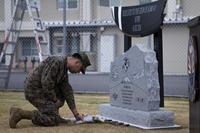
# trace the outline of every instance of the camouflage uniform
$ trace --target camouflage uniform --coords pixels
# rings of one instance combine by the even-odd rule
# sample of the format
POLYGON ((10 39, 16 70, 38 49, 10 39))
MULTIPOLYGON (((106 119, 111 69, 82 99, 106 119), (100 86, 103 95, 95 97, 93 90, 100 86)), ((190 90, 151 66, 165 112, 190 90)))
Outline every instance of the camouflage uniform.
POLYGON ((49 57, 41 63, 38 67, 34 69, 32 73, 31 72, 25 81, 25 98, 39 110, 35 111, 32 120, 33 124, 44 126, 50 126, 57 125, 59 122, 59 118, 58 109, 55 104, 55 100, 54 102, 55 97, 61 101, 63 106, 65 99, 70 109, 74 109, 75 108, 75 104, 73 92, 71 85, 68 82, 68 76, 67 72, 68 72, 66 65, 67 61, 65 60, 68 58, 59 57, 51 56, 53 57, 49 57))

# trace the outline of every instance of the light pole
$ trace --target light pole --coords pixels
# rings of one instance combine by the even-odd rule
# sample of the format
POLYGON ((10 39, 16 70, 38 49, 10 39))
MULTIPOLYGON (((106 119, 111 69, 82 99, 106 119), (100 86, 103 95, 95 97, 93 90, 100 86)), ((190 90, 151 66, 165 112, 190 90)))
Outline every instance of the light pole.
POLYGON ((64 3, 63 8, 63 54, 65 55, 69 54, 68 51, 69 53, 67 42, 66 44, 67 40, 66 35, 67 34, 66 29, 66 0, 63 0, 63 5, 64 3))

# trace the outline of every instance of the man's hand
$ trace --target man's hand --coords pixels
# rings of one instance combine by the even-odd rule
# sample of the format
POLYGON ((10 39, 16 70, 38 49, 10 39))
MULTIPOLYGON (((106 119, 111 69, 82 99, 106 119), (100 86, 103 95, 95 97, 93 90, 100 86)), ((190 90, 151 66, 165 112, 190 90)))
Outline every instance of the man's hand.
POLYGON ((83 121, 83 117, 85 116, 79 114, 80 113, 75 114, 74 116, 78 122, 79 121, 81 121, 79 120, 83 121))
POLYGON ((83 115, 80 115, 77 110, 76 108, 72 109, 71 108, 72 113, 73 113, 75 118, 76 118, 77 121, 83 120, 83 115))

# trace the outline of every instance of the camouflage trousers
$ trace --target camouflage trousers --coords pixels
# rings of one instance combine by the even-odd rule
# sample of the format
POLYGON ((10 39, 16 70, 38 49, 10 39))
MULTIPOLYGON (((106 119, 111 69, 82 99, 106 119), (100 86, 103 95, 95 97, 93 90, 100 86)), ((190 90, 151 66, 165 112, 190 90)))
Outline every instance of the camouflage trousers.
MULTIPOLYGON (((59 111, 59 107, 56 107, 55 102, 50 100, 48 100, 44 98, 35 98, 31 97, 33 98, 26 97, 26 98, 31 104, 37 108, 38 109, 34 111, 34 114, 32 118, 32 123, 36 125, 43 126, 55 126, 59 124, 59 118, 60 120, 59 111)), ((64 100, 62 99, 59 100, 62 102, 62 107, 64 104, 64 100)))

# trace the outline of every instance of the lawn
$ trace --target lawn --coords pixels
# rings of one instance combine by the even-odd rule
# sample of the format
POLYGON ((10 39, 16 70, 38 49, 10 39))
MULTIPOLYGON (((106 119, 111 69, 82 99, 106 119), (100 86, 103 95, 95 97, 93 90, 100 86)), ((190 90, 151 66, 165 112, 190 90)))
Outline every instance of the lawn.
MULTIPOLYGON (((188 99, 184 98, 165 97, 165 109, 175 112, 175 123, 181 125, 182 127, 177 129, 173 129, 151 130, 143 130, 138 128, 130 127, 102 123, 94 124, 71 125, 62 124, 58 126, 54 127, 42 127, 34 126, 31 122, 27 120, 23 120, 19 122, 16 129, 10 129, 8 125, 9 111, 9 107, 14 106, 19 107, 28 110, 32 110, 35 108, 24 99, 24 94, 21 92, 0 92, 0 133, 189 133, 188 124, 189 111, 189 106, 188 99)), ((108 103, 109 101, 108 95, 98 94, 75 94, 76 103, 79 111, 84 114, 98 114, 98 105, 104 103, 108 103)), ((65 117, 72 117, 71 113, 66 104, 60 111, 60 114, 65 117)))

